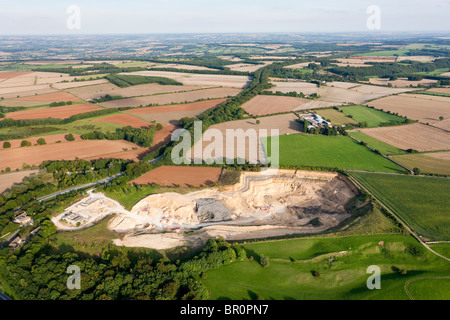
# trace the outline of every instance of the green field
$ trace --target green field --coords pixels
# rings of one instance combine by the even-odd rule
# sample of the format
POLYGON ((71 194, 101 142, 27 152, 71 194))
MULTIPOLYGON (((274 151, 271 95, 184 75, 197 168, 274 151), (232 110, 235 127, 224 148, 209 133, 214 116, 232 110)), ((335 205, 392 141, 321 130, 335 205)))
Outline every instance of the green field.
POLYGON ((407 55, 405 54, 409 52, 409 49, 403 48, 399 48, 401 49, 393 50, 375 51, 367 53, 358 54, 354 54, 353 56, 378 57, 384 57, 397 55, 402 56, 407 55))
MULTIPOLYGON (((340 136, 308 135, 304 134, 295 134, 297 135, 281 136, 279 138, 280 144, 279 148, 280 152, 280 166, 298 166, 321 167, 345 169, 364 170, 378 172, 383 172, 404 173, 403 169, 386 159, 382 157, 348 137, 340 136)), ((271 149, 271 140, 269 137, 268 142, 264 142, 266 149, 270 155, 271 149)))
MULTIPOLYGON (((244 244, 248 257, 253 255, 254 259, 235 263, 207 272, 202 282, 207 286, 211 294, 210 299, 275 299, 279 300, 296 299, 409 299, 404 289, 406 281, 423 277, 442 276, 448 275, 448 262, 429 252, 410 236, 383 234, 380 235, 286 240, 244 244), (366 272, 367 266, 376 265, 381 268, 381 290, 367 290, 366 282, 369 276, 366 272), (269 266, 264 268, 257 262, 261 254, 269 258, 269 266), (406 269, 406 275, 399 274, 398 269, 406 269), (313 271, 319 272, 320 276, 313 277, 313 271), (384 246, 380 245, 380 241, 384 241, 384 246)), ((448 298, 450 291, 449 286, 442 286, 439 292, 433 292, 433 286, 424 286, 421 294, 438 299, 448 298)))
POLYGON ((422 94, 434 96, 437 96, 450 97, 450 94, 438 92, 426 91, 418 91, 420 92, 415 92, 413 93, 422 94))
POLYGON ((404 118, 397 116, 378 110, 364 106, 358 105, 353 106, 348 106, 339 108, 347 115, 352 116, 355 121, 360 122, 366 122, 369 127, 377 127, 388 124, 392 122, 404 122, 405 120, 404 118))
POLYGON ((397 147, 390 145, 372 137, 365 134, 361 132, 356 131, 354 132, 349 132, 349 135, 360 141, 366 142, 368 146, 379 151, 383 154, 386 155, 390 155, 405 154, 406 152, 405 150, 397 148, 397 147))
POLYGON ((426 240, 446 241, 450 240, 450 215, 449 211, 450 205, 450 179, 445 178, 425 177, 379 174, 360 172, 352 172, 351 175, 361 183, 381 201, 397 214, 405 223, 426 240))

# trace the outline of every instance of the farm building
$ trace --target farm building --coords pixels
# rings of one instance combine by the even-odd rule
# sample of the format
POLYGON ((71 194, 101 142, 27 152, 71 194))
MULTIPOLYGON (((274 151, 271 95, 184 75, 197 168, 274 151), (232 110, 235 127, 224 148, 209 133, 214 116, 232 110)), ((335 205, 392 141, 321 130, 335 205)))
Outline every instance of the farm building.
POLYGON ((24 240, 19 236, 17 236, 8 246, 9 249, 13 250, 19 248, 24 242, 24 240))
POLYGON ((301 118, 309 123, 308 128, 308 130, 313 128, 317 128, 332 127, 332 124, 329 122, 325 120, 320 116, 318 114, 312 113, 310 114, 302 115, 301 118))
POLYGON ((14 218, 13 222, 22 226, 32 225, 33 224, 33 220, 27 215, 28 214, 24 212, 14 218))

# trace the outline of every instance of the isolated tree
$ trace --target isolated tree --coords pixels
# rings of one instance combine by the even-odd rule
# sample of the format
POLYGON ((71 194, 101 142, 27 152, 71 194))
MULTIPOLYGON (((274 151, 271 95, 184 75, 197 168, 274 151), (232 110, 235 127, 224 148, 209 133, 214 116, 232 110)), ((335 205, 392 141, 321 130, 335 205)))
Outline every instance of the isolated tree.
POLYGON ((24 140, 22 140, 21 143, 21 147, 31 146, 32 145, 30 141, 24 140))
POLYGON ((260 124, 260 120, 256 120, 256 124, 259 125, 260 124))
POLYGON ((45 139, 43 138, 39 138, 37 141, 38 145, 45 145, 46 143, 45 139))
POLYGON ((11 143, 6 141, 3 143, 3 148, 7 149, 5 148, 11 148, 11 143))
POLYGON ((414 175, 419 175, 421 172, 419 168, 415 167, 416 168, 413 168, 414 175))
POLYGON ((75 139, 73 135, 74 134, 69 133, 69 134, 65 136, 66 140, 69 141, 74 141, 75 139))
POLYGON ((262 267, 266 267, 269 266, 269 257, 267 257, 261 254, 260 257, 260 263, 262 267))
POLYGON ((442 117, 441 115, 439 118, 440 121, 443 121, 444 119, 443 115, 442 117))

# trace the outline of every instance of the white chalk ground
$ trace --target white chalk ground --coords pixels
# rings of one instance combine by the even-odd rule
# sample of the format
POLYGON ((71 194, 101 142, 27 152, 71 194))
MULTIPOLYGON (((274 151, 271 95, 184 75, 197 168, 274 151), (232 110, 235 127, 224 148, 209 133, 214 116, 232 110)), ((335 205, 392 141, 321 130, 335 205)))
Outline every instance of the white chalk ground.
POLYGON ((238 184, 228 187, 206 189, 183 195, 174 192, 151 195, 143 199, 133 207, 131 211, 126 210, 117 202, 100 193, 89 192, 89 196, 69 207, 60 215, 52 219, 59 231, 72 231, 90 227, 112 213, 116 216, 108 223, 108 228, 115 232, 125 234, 124 238, 114 240, 115 245, 134 247, 145 247, 157 249, 165 249, 182 246, 194 247, 203 245, 210 237, 222 237, 227 240, 237 240, 278 236, 303 233, 318 233, 338 225, 350 216, 344 209, 345 203, 355 196, 355 191, 344 178, 335 173, 281 170, 274 170, 260 173, 254 172, 243 173, 238 184), (226 208, 225 212, 213 208, 208 216, 201 215, 196 206, 199 199, 212 199, 226 208), (78 227, 65 222, 67 213, 75 213, 88 217, 87 221, 78 227), (315 227, 310 224, 311 219, 320 219, 321 225, 315 227))

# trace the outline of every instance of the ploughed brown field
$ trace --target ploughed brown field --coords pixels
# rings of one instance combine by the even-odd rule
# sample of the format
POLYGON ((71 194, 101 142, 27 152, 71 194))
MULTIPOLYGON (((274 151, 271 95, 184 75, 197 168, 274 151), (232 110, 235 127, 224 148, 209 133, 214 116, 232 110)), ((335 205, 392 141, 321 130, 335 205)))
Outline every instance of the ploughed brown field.
MULTIPOLYGON (((428 90, 430 92, 441 93, 450 94, 450 88, 433 88, 428 90)), ((449 75, 450 77, 450 72, 449 75)))
POLYGON ((53 118, 65 119, 78 114, 85 113, 102 109, 103 108, 90 104, 86 103, 84 104, 72 105, 59 107, 47 108, 40 109, 19 111, 10 113, 7 114, 6 118, 10 118, 16 120, 32 119, 53 118))
POLYGON ((271 96, 261 95, 255 97, 249 101, 245 103, 242 107, 246 112, 252 115, 257 116, 267 115, 286 112, 290 112, 300 107, 310 101, 310 100, 292 97, 280 96, 271 96))
POLYGON ((139 118, 126 114, 115 114, 117 115, 112 115, 92 120, 92 121, 97 122, 108 122, 118 124, 125 126, 130 126, 136 128, 149 127, 150 123, 139 118))
POLYGON ((450 132, 437 128, 419 123, 414 124, 390 127, 360 129, 360 131, 379 140, 401 149, 413 149, 422 152, 429 151, 450 150, 450 132))
POLYGON ((25 75, 30 73, 32 72, 0 72, 0 79, 8 79, 23 75, 25 75))
POLYGON ((150 107, 133 109, 131 110, 127 110, 126 113, 140 115, 150 114, 155 113, 178 112, 188 111, 205 110, 215 107, 226 101, 228 99, 218 99, 214 100, 210 100, 192 103, 176 105, 150 107))
MULTIPOLYGON (((71 143, 65 139, 65 138, 67 134, 54 134, 56 135, 52 135, 37 137, 31 137, 22 139, 10 140, 9 141, 11 144, 11 148, 20 148, 21 142, 24 140, 31 142, 33 146, 34 145, 37 144, 37 140, 41 138, 45 140, 46 144, 53 144, 57 142, 57 141, 61 141, 61 143, 71 143)), ((79 135, 73 134, 75 141, 81 140, 81 138, 79 135)), ((3 145, 3 143, 0 144, 3 145)))
POLYGON ((59 102, 63 101, 66 102, 70 101, 73 102, 77 102, 81 101, 79 98, 69 93, 65 92, 56 92, 58 93, 53 93, 40 95, 17 98, 17 100, 22 101, 36 101, 55 102, 59 102))
POLYGON ((47 160, 75 160, 77 157, 81 159, 91 158, 95 156, 100 157, 107 158, 107 155, 123 151, 126 149, 130 150, 134 147, 138 147, 135 144, 121 140, 114 141, 104 140, 88 140, 84 141, 74 141, 69 143, 53 144, 10 149, 4 149, 0 150, 0 170, 8 168, 14 170, 17 168, 21 169, 24 164, 36 166, 47 160))
POLYGON ((443 126, 439 119, 441 115, 445 120, 450 118, 450 97, 445 97, 415 94, 400 94, 400 95, 388 97, 372 101, 368 105, 385 111, 389 111, 393 113, 397 113, 402 116, 406 116, 410 119, 417 120, 423 123, 428 123, 450 131, 450 126, 443 126))
POLYGON ((215 183, 219 180, 222 168, 202 167, 191 167, 169 166, 162 166, 157 168, 130 182, 130 184, 145 185, 154 183, 163 186, 178 186, 185 187, 194 186, 198 187, 203 186, 209 186, 215 183))

